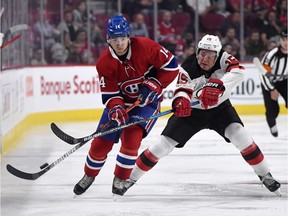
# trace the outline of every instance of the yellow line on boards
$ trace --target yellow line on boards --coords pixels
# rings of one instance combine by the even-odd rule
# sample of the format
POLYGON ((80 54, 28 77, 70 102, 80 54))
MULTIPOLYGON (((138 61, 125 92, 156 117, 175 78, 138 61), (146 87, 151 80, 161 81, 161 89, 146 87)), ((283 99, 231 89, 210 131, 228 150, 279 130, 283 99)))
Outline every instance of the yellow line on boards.
MULTIPOLYGON (((91 109, 89 110, 73 110, 69 111, 49 112, 37 113, 31 114, 24 119, 20 122, 12 129, 3 135, 2 140, 2 149, 1 154, 5 154, 7 152, 11 149, 17 147, 17 142, 24 136, 26 131, 30 128, 36 126, 43 125, 47 125, 50 129, 50 123, 54 122, 57 123, 66 122, 89 121, 93 121, 97 122, 100 118, 102 113, 102 109, 91 109)), ((261 105, 234 105, 235 108, 240 116, 243 115, 265 115, 265 110, 264 106, 260 104, 261 105)), ((280 104, 280 114, 287 114, 287 110, 284 104, 280 104)), ((170 109, 172 107, 164 107, 160 110, 164 111, 170 109)), ((167 115, 166 117, 171 116, 167 115)))

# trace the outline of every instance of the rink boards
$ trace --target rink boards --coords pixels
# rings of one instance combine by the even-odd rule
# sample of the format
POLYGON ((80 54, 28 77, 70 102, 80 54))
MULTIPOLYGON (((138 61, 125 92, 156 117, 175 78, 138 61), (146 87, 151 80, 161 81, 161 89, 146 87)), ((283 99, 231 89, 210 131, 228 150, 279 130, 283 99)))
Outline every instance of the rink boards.
MULTIPOLYGON (((2 71, 0 83, 1 89, 1 117, 2 153, 6 152, 13 144, 17 138, 21 136, 30 125, 45 124, 49 126, 51 122, 74 121, 91 121, 99 119, 103 106, 101 100, 100 88, 97 74, 95 66, 49 66, 44 67, 33 67, 2 71)), ((264 109, 259 77, 259 73, 253 64, 242 64, 246 69, 245 81, 233 91, 231 100, 240 115, 264 115, 264 109)), ((164 100, 162 104, 162 110, 170 109, 175 84, 175 80, 163 91, 164 100)), ((287 113, 284 106, 284 102, 281 98, 281 114, 287 113)))

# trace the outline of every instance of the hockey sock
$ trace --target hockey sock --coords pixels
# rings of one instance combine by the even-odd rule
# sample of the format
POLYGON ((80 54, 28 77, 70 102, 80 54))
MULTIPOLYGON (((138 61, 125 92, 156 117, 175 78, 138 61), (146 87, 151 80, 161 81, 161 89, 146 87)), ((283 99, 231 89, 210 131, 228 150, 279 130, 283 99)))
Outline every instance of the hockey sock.
POLYGON ((129 178, 132 170, 135 164, 137 156, 138 156, 138 150, 140 146, 142 140, 143 134, 143 128, 139 126, 135 125, 127 128, 123 130, 123 133, 121 139, 122 144, 119 152, 116 159, 116 164, 115 168, 114 175, 120 179, 125 180, 129 178))
POLYGON ((249 165, 251 165, 257 175, 263 176, 267 174, 270 170, 262 152, 258 146, 253 142, 252 144, 245 149, 241 151, 242 156, 249 165))
POLYGON ((107 155, 111 150, 114 143, 113 142, 113 141, 108 140, 98 137, 100 138, 96 138, 92 141, 90 149, 88 154, 86 158, 86 164, 85 162, 84 172, 89 176, 97 176, 104 165, 107 157, 107 155))
POLYGON ((145 173, 151 169, 157 164, 158 160, 158 158, 153 155, 149 150, 150 149, 146 149, 145 151, 140 154, 136 161, 135 167, 133 169, 130 178, 131 179, 135 181, 139 180, 145 173))

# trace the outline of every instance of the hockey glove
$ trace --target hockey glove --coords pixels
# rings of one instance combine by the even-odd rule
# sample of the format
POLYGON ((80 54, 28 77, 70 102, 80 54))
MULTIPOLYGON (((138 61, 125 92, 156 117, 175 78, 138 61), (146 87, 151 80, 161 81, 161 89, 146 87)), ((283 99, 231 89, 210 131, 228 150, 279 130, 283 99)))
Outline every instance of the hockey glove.
POLYGON ((177 97, 172 103, 172 107, 174 111, 174 114, 179 117, 186 117, 191 115, 191 107, 190 102, 187 98, 183 97, 177 97))
POLYGON ((109 111, 108 115, 110 120, 116 121, 118 126, 125 123, 129 120, 129 117, 127 112, 122 106, 118 105, 114 107, 109 111))
POLYGON ((155 78, 151 78, 143 81, 141 87, 139 91, 139 95, 138 99, 142 100, 141 101, 139 105, 141 107, 143 107, 151 103, 157 99, 159 95, 162 91, 162 87, 158 80, 154 79, 155 78))
POLYGON ((201 100, 202 104, 205 110, 206 109, 210 106, 216 105, 218 103, 219 95, 223 93, 225 89, 225 88, 222 81, 220 79, 214 78, 210 78, 207 83, 203 86, 202 92, 199 98, 201 100))

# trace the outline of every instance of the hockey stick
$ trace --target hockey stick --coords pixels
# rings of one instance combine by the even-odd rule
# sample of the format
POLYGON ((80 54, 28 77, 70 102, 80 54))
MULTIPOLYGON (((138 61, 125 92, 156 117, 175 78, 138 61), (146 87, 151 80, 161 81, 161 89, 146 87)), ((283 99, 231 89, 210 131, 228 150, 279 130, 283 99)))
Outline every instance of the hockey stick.
POLYGON ((22 36, 20 35, 16 35, 16 36, 12 38, 12 39, 8 41, 3 44, 1 45, 3 46, 0 46, 1 49, 9 45, 20 38, 22 36))
POLYGON ((47 172, 59 163, 69 156, 78 149, 84 145, 87 141, 85 142, 79 143, 79 144, 70 150, 55 161, 54 162, 50 164, 46 163, 40 166, 41 171, 34 173, 32 173, 24 172, 16 168, 9 164, 6 165, 6 169, 13 175, 20 178, 28 180, 35 180, 47 172))
MULTIPOLYGON (((41 171, 34 173, 30 173, 24 172, 20 170, 16 169, 16 168, 9 164, 7 164, 6 169, 12 174, 17 177, 28 180, 34 180, 38 178, 51 169, 56 165, 62 161, 67 157, 78 149, 82 146, 87 142, 90 140, 86 140, 88 141, 83 142, 76 146, 72 149, 63 155, 55 161, 49 165, 48 163, 44 163, 44 164, 40 166, 41 171)), ((141 100, 137 100, 137 101, 125 110, 128 112, 130 111, 134 108, 140 104, 141 100)), ((104 125, 102 126, 100 131, 102 131, 106 129, 114 123, 114 121, 109 121, 104 125)))
POLYGON ((12 34, 16 32, 21 30, 25 30, 28 29, 28 25, 26 24, 20 24, 9 28, 5 33, 2 39, 2 43, 0 44, 0 48, 5 48, 3 47, 7 46, 16 40, 20 38, 20 35, 18 35, 12 38, 11 40, 7 41, 8 37, 12 34))
POLYGON ((267 77, 283 77, 288 75, 282 75, 272 74, 271 72, 267 72, 267 71, 263 66, 258 57, 254 57, 253 60, 254 65, 255 65, 260 73, 261 74, 267 77))
MULTIPOLYGON (((51 123, 51 129, 56 136, 62 140, 72 145, 82 142, 88 141, 96 137, 97 137, 109 134, 120 130, 130 126, 134 125, 151 120, 162 116, 167 115, 173 112, 173 109, 162 112, 148 117, 124 124, 121 125, 117 127, 104 131, 97 131, 93 133, 90 135, 80 138, 75 138, 69 135, 60 129, 55 123, 51 123)), ((196 105, 200 103, 199 101, 195 101, 197 102, 192 102, 191 105, 192 106, 196 105)))
MULTIPOLYGON (((173 110, 171 109, 146 118, 125 124, 119 126, 105 131, 96 132, 92 134, 89 136, 78 139, 81 142, 75 146, 75 147, 71 149, 51 164, 45 163, 39 167, 41 170, 39 172, 33 173, 24 172, 16 168, 9 164, 6 165, 6 169, 13 175, 20 178, 28 180, 35 180, 47 172, 62 161, 73 153, 88 142, 91 139, 96 137, 101 136, 115 132, 127 127, 134 125, 153 119, 169 114, 173 112, 173 110)), ((195 101, 197 102, 192 102, 191 105, 192 106, 196 105, 200 103, 199 101, 195 101)), ((57 129, 58 128, 53 122, 50 126, 55 125, 57 129)), ((59 128, 59 131, 65 134, 66 133, 62 132, 59 128)))
MULTIPOLYGON (((6 165, 6 169, 13 175, 20 178, 28 180, 35 180, 47 172, 62 161, 73 153, 88 142, 91 139, 96 137, 101 136, 115 132, 127 127, 134 125, 153 119, 169 114, 173 112, 173 110, 171 109, 146 118, 125 124, 119 126, 105 131, 94 133, 89 136, 78 139, 81 142, 73 148, 71 149, 51 164, 45 163, 39 167, 41 170, 39 172, 33 173, 24 172, 16 168, 9 164, 6 165)), ((199 101, 195 101, 197 102, 192 102, 191 105, 192 106, 196 105, 200 103, 199 101)), ((58 128, 53 122, 50 126, 55 125, 57 129, 58 128)), ((65 134, 64 132, 59 129, 59 131, 65 134)))

